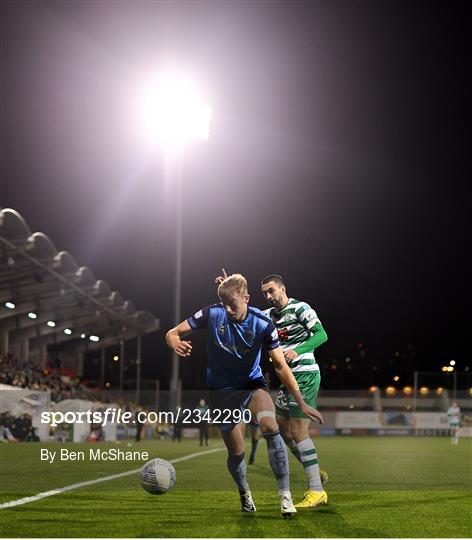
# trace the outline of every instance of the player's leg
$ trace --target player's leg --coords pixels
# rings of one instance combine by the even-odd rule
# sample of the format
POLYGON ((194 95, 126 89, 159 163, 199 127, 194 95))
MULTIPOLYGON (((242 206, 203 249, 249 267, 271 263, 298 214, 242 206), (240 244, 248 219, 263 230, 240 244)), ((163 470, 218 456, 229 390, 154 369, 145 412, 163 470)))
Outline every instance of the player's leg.
POLYGON ((288 392, 283 388, 281 388, 277 396, 275 405, 276 407, 276 420, 282 437, 288 448, 301 464, 300 454, 298 450, 297 445, 291 434, 290 427, 290 418, 288 402, 289 398, 288 392))
POLYGON ((304 418, 291 417, 290 422, 291 433, 296 444, 300 455, 300 461, 303 465, 308 482, 308 489, 315 491, 323 491, 318 462, 318 458, 315 446, 309 434, 309 428, 311 420, 304 418))
POLYGON ((258 446, 259 440, 259 425, 252 421, 249 424, 250 429, 251 441, 251 453, 249 459, 249 465, 255 464, 254 463, 256 454, 258 446))
MULTIPOLYGON (((296 505, 298 507, 314 507, 327 502, 327 495, 322 486, 317 451, 309 433, 309 428, 311 421, 302 412, 291 396, 288 400, 290 420, 290 428, 291 434, 297 445, 297 448, 300 454, 300 460, 304 468, 308 483, 308 489, 302 502, 296 505)), ((317 404, 317 397, 320 380, 319 372, 310 372, 297 375, 297 380, 301 392, 306 403, 316 408, 317 404)))
POLYGON ((244 459, 245 453, 243 434, 239 426, 234 424, 232 427, 222 425, 220 431, 228 452, 227 465, 229 471, 238 488, 241 502, 241 508, 243 512, 255 512, 256 510, 246 477, 246 464, 244 459))
POLYGON ((453 438, 452 440, 453 444, 457 445, 459 441, 459 427, 456 423, 453 427, 452 431, 453 433, 453 438))
POLYGON ((272 400, 268 391, 262 388, 253 391, 251 399, 248 406, 253 417, 255 417, 260 426, 261 432, 267 444, 269 463, 277 481, 281 503, 281 511, 284 518, 296 514, 291 497, 289 482, 289 467, 287 449, 281 436, 275 418, 275 409, 272 400))

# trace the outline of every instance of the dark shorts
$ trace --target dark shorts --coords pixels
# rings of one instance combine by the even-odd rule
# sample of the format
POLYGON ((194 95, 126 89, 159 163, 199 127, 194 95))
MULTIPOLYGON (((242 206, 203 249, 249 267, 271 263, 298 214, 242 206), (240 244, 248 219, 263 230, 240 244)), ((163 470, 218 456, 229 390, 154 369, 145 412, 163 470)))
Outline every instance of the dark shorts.
MULTIPOLYGON (((266 379, 263 377, 249 381, 243 388, 219 390, 210 389, 209 396, 209 403, 212 413, 211 417, 214 418, 214 410, 222 411, 227 410, 233 411, 238 410, 242 412, 246 409, 252 397, 254 391, 261 388, 267 391, 269 391, 266 379)), ((215 424, 221 432, 230 431, 240 422, 235 422, 233 418, 229 421, 215 424)))

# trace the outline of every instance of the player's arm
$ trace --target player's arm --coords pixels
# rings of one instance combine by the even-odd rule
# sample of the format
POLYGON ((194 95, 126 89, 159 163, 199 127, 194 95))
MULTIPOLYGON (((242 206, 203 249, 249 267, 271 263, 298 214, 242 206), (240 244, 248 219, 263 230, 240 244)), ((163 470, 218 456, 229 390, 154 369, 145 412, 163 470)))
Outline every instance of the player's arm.
POLYGON ((303 413, 313 421, 318 421, 322 424, 323 422, 322 415, 315 409, 305 403, 301 394, 296 380, 286 362, 281 347, 276 348, 268 351, 269 356, 273 363, 276 374, 282 383, 293 397, 303 413))
POLYGON ((327 341, 328 337, 314 309, 304 302, 302 307, 297 310, 296 315, 299 322, 305 329, 310 336, 304 343, 293 349, 284 351, 285 361, 290 362, 300 355, 307 352, 313 352, 315 348, 327 341))
POLYGON ((176 354, 182 357, 190 356, 192 349, 191 341, 183 340, 184 337, 192 332, 189 322, 185 320, 175 327, 169 330, 166 335, 166 342, 169 348, 173 349, 176 354))
POLYGON ((316 322, 314 326, 309 330, 314 333, 303 343, 294 349, 298 356, 299 355, 307 352, 311 352, 324 343, 329 339, 325 330, 320 322, 316 322))
POLYGON ((187 340, 183 340, 184 337, 190 333, 198 329, 206 329, 210 313, 210 308, 206 307, 198 311, 192 316, 167 332, 166 337, 166 344, 180 356, 185 357, 190 355, 192 350, 191 342, 187 340))

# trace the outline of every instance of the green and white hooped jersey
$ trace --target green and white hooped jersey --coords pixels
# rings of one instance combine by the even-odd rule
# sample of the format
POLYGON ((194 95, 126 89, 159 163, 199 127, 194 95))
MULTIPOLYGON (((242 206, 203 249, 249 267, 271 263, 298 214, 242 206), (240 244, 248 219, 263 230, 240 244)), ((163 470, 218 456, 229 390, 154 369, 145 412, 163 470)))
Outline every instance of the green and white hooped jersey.
POLYGON ((459 407, 454 407, 450 406, 447 412, 448 422, 452 425, 456 425, 460 424, 461 412, 459 407))
MULTIPOLYGON (((274 307, 264 310, 264 314, 271 319, 277 329, 280 345, 283 351, 293 349, 301 345, 309 339, 312 333, 312 329, 317 322, 321 323, 315 311, 306 303, 290 298, 288 303, 282 310, 278 311, 274 307)), ((313 351, 299 354, 299 356, 288 364, 293 373, 308 372, 315 372, 320 370, 314 356, 313 351)))

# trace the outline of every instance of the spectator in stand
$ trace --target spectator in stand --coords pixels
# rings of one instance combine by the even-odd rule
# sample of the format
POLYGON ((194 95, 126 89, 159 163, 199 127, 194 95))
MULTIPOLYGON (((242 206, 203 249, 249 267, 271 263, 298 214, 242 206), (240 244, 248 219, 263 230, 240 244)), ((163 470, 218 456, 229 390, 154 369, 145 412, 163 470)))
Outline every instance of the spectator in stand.
POLYGON ((10 416, 9 410, 0 414, 0 442, 19 442, 14 436, 11 430, 11 426, 12 426, 14 422, 14 418, 10 416))

